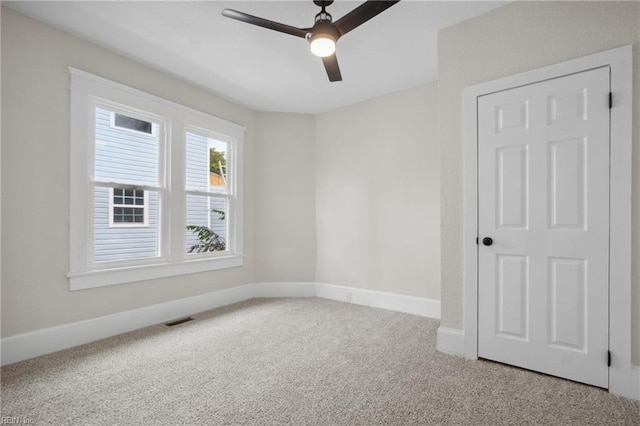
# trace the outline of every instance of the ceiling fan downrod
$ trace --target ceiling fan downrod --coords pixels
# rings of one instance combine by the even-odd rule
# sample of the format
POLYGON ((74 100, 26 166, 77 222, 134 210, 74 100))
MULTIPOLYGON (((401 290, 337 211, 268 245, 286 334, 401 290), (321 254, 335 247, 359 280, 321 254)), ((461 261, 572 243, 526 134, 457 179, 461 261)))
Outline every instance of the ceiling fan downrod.
POLYGON ((325 1, 321 0, 314 0, 314 4, 315 4, 320 7, 321 7, 321 11, 317 14, 315 16, 315 22, 324 21, 332 22, 332 15, 327 12, 326 11, 326 7, 332 4, 334 0, 329 0, 325 1))

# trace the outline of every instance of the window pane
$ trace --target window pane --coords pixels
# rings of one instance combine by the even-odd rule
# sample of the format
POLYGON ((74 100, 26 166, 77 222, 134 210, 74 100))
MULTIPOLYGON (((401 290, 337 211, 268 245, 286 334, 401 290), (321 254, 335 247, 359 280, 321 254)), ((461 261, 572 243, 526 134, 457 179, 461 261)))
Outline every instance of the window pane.
POLYGON ((118 196, 114 196, 114 205, 124 204, 125 205, 144 205, 144 189, 122 189, 114 188, 114 195, 119 194, 118 196), (124 193, 124 196, 121 195, 124 193))
POLYGON ((186 133, 187 151, 186 185, 187 189, 214 192, 227 192, 227 173, 228 143, 208 137, 189 132, 186 133))
MULTIPOLYGON (((158 191, 147 191, 147 206, 142 207, 122 206, 113 206, 113 217, 114 225, 110 227, 109 218, 109 188, 97 187, 94 190, 94 224, 93 229, 94 261, 99 262, 149 258, 159 256, 159 228, 158 224, 159 200, 158 191), (144 225, 144 209, 148 209, 148 222, 144 225)), ((118 190, 114 189, 114 193, 118 190)))
POLYGON ((159 138, 150 134, 139 133, 111 126, 111 111, 104 108, 96 107, 95 116, 95 179, 104 182, 114 181, 130 183, 136 185, 157 185, 159 180, 158 170, 159 160, 159 138))
POLYGON ((136 208, 114 207, 113 216, 113 221, 114 225, 120 223, 127 223, 125 224, 137 223, 144 224, 144 208, 136 208))
POLYGON ((227 199, 222 197, 208 196, 187 195, 186 212, 187 223, 186 224, 186 252, 191 253, 214 252, 227 250, 227 236, 228 222, 226 218, 227 212, 227 199))
POLYGON ((120 114, 115 114, 114 122, 115 126, 146 133, 152 134, 153 130, 153 124, 150 122, 141 120, 124 115, 120 114))

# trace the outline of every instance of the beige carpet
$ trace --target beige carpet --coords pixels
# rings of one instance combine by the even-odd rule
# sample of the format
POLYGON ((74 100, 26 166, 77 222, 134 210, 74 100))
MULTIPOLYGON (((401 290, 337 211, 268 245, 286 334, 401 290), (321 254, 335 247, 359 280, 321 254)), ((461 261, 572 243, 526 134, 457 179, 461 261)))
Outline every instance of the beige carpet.
POLYGON ((257 299, 193 316, 196 320, 172 327, 159 325, 2 368, 2 416, 26 418, 36 424, 116 425, 291 424, 295 425, 422 424, 490 425, 513 424, 640 425, 640 404, 611 395, 603 390, 486 361, 469 361, 435 352, 437 321, 400 313, 311 298, 307 299, 257 299))

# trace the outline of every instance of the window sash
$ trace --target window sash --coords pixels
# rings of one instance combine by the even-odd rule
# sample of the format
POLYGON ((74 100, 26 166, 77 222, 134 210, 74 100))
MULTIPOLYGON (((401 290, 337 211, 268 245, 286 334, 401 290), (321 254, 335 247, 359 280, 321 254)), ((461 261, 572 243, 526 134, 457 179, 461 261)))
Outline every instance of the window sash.
MULTIPOLYGON (((113 195, 112 188, 106 185, 92 185, 91 210, 89 214, 87 236, 91 239, 87 247, 87 272, 99 271, 162 263, 168 261, 166 247, 163 243, 166 233, 160 218, 163 208, 163 196, 161 191, 144 191, 145 204, 144 215, 145 224, 137 223, 113 223, 113 195), (96 188, 108 189, 105 196, 108 205, 98 220, 98 212, 93 209, 98 203, 96 188), (126 232, 121 236, 125 240, 120 240, 113 234, 103 240, 99 238, 111 233, 109 229, 119 233, 126 232), (114 246, 124 254, 118 258, 113 258, 114 246), (135 247, 140 250, 135 256, 130 250, 135 247), (133 232, 133 239, 140 239, 135 242, 131 241, 133 232), (150 219, 150 214, 154 215, 154 221, 150 219), (153 193, 154 203, 150 199, 153 193), (106 224, 104 217, 105 213, 107 215, 106 224), (141 230, 142 234, 135 235, 141 230)), ((121 205, 129 207, 133 205, 121 205)))
MULTIPOLYGON (((189 185, 188 180, 185 175, 185 191, 189 192, 193 194, 202 193, 235 196, 235 182, 234 180, 237 175, 236 167, 237 163, 235 157, 237 153, 236 141, 228 136, 211 130, 191 125, 187 125, 184 132, 185 144, 185 152, 189 150, 187 134, 191 133, 196 136, 207 138, 222 142, 226 144, 226 164, 225 168, 226 174, 224 177, 225 185, 219 189, 212 189, 208 184, 206 191, 197 186, 189 185)), ((188 171, 185 167, 185 173, 188 171)), ((208 162, 208 154, 207 159, 208 162)))
MULTIPOLYGON (((233 198, 225 194, 218 194, 201 191, 189 191, 185 194, 185 232, 185 245, 183 248, 186 257, 190 259, 195 258, 218 257, 227 255, 235 250, 235 241, 230 236, 230 229, 232 229, 234 224, 234 213, 231 206, 233 203, 233 198), (189 198, 193 201, 193 197, 201 197, 209 200, 216 199, 222 200, 224 205, 224 234, 222 235, 218 232, 219 224, 212 223, 212 219, 220 220, 212 217, 212 211, 199 211, 206 214, 206 225, 197 220, 190 222, 188 217, 189 203, 189 198), (220 236, 225 244, 224 250, 202 251, 197 251, 189 252, 189 249, 194 246, 198 241, 188 237, 190 235, 186 228, 188 225, 205 226, 220 236)), ((206 208, 211 209, 211 200, 206 208)))
POLYGON ((135 104, 125 104, 103 98, 93 96, 88 99, 91 110, 92 119, 89 124, 90 136, 89 141, 93 141, 88 148, 89 162, 89 173, 91 182, 96 183, 108 184, 114 186, 125 186, 155 189, 165 188, 167 181, 166 176, 168 152, 167 151, 168 139, 166 130, 169 126, 170 118, 157 112, 153 108, 145 109, 135 104), (157 142, 157 160, 156 179, 154 183, 147 180, 136 181, 132 179, 106 178, 100 178, 96 172, 95 158, 97 145, 96 124, 95 116, 98 108, 109 111, 112 124, 116 113, 137 119, 151 122, 154 133, 150 134, 116 126, 110 126, 115 128, 145 137, 153 137, 157 142))
POLYGON ((95 96, 88 96, 87 101, 90 115, 88 126, 91 142, 87 148, 90 200, 89 219, 87 235, 88 241, 86 271, 93 271, 163 262, 168 261, 169 248, 166 242, 169 231, 168 226, 161 220, 166 213, 164 203, 168 196, 166 188, 166 161, 169 142, 166 137, 166 129, 170 120, 167 116, 149 106, 138 103, 124 103, 119 100, 95 96), (100 178, 96 172, 98 142, 98 108, 109 112, 110 126, 144 138, 153 138, 154 148, 154 163, 156 163, 153 182, 143 178, 139 181, 127 177, 119 178, 110 173, 104 178, 100 178), (131 230, 149 228, 149 207, 148 192, 156 192, 158 205, 155 213, 157 220, 155 234, 156 246, 154 255, 141 255, 136 257, 123 254, 120 259, 96 260, 100 258, 96 244, 96 212, 92 209, 95 205, 93 199, 96 187, 105 187, 109 189, 108 211, 108 229, 116 229, 130 228, 131 230), (143 190, 145 194, 145 207, 143 213, 143 223, 122 223, 114 222, 113 188, 123 187, 143 190), (152 123, 153 135, 113 125, 116 113, 152 123))

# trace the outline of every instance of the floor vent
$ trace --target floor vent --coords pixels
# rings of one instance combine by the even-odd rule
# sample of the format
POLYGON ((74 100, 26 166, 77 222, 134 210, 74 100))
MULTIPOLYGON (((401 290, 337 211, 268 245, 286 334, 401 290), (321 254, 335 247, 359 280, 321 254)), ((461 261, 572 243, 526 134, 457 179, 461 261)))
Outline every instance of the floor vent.
POLYGON ((193 318, 191 317, 184 317, 186 318, 179 319, 166 323, 165 324, 165 325, 170 327, 182 324, 193 320, 193 318))

